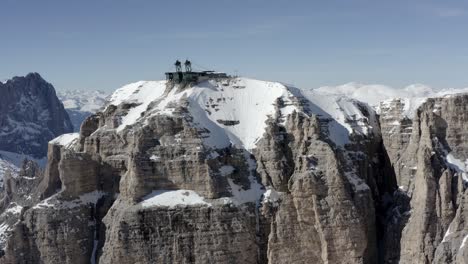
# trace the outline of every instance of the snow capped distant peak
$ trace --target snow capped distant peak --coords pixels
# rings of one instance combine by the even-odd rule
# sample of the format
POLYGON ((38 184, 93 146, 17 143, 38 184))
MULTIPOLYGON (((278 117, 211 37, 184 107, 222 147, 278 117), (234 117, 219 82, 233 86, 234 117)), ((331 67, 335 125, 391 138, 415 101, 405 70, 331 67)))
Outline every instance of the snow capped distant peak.
POLYGON ((432 88, 423 84, 414 84, 398 89, 383 85, 377 84, 371 84, 369 85, 352 82, 343 85, 335 86, 327 86, 318 88, 313 90, 323 93, 339 95, 343 95, 365 102, 374 107, 379 112, 381 103, 388 104, 395 99, 400 99, 400 100, 404 107, 403 112, 404 116, 412 118, 417 108, 429 98, 434 97, 439 97, 461 93, 468 93, 468 88, 456 89, 447 89, 436 91, 432 88))
POLYGON ((90 115, 100 110, 107 102, 108 94, 104 92, 100 91, 84 90, 70 90, 68 91, 58 91, 57 94, 58 97, 62 102, 73 124, 74 130, 75 132, 79 131, 82 122, 90 115))
POLYGON ((100 91, 75 90, 74 90, 69 91, 58 91, 57 94, 58 97, 62 102, 66 110, 74 110, 93 113, 97 111, 106 103, 108 95, 107 93, 100 91))
POLYGON ((377 84, 369 84, 369 85, 352 82, 343 85, 335 86, 326 86, 315 89, 315 91, 330 94, 338 94, 347 96, 369 104, 374 106, 378 105, 382 101, 394 98, 402 98, 425 97, 433 93, 432 88, 421 84, 416 84, 408 86, 402 89, 396 89, 388 86, 377 84))

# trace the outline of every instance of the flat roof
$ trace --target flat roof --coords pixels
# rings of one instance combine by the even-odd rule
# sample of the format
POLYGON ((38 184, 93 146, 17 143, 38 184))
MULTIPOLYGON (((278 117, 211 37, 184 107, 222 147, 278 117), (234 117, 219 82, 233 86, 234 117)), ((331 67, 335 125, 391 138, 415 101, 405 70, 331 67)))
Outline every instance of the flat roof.
MULTIPOLYGON (((195 74, 199 73, 200 74, 204 73, 213 74, 227 74, 223 72, 207 71, 202 71, 200 72, 194 71, 190 72, 181 72, 179 73, 186 74, 192 74, 196 73, 195 74)), ((177 74, 180 72, 165 72, 165 74, 177 74)))

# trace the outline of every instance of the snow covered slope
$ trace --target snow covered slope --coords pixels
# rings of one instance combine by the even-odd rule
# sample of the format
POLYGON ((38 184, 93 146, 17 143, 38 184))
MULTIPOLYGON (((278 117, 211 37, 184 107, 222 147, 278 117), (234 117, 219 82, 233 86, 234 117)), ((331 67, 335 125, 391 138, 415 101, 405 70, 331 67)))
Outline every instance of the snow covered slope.
POLYGON ((341 146, 348 143, 350 134, 368 134, 376 123, 366 117, 362 110, 371 111, 366 105, 342 96, 334 96, 317 91, 300 89, 284 85, 280 83, 263 81, 245 78, 230 78, 232 79, 212 80, 199 83, 194 86, 181 89, 177 86, 171 89, 166 88, 166 81, 142 81, 127 85, 119 89, 111 96, 109 104, 116 105, 124 103, 133 105, 125 115, 121 117, 121 124, 117 127, 117 131, 128 129, 135 125, 145 125, 145 119, 153 115, 160 114, 171 115, 176 107, 184 102, 188 102, 188 110, 193 119, 193 125, 201 130, 206 145, 215 148, 223 148, 232 145, 249 150, 255 148, 256 142, 263 136, 266 126, 266 121, 270 118, 277 118, 284 121, 288 115, 295 111, 313 114, 327 121, 329 137, 336 145, 341 146))
POLYGON ((137 106, 130 109, 126 115, 122 117, 122 123, 118 129, 120 131, 128 125, 134 124, 144 111, 146 111, 150 103, 154 101, 162 96, 166 86, 164 81, 141 81, 139 82, 133 83, 125 86, 115 91, 111 96, 109 104, 118 105, 123 102, 136 104, 137 106))
POLYGON ((380 103, 383 103, 383 106, 390 104, 393 99, 399 99, 403 105, 403 116, 410 118, 412 118, 417 108, 429 98, 434 97, 442 97, 462 93, 468 93, 468 88, 454 89, 445 89, 437 91, 430 87, 422 84, 414 84, 400 89, 396 89, 388 86, 376 84, 367 85, 358 83, 348 83, 340 86, 329 86, 321 87, 314 90, 320 93, 335 95, 344 95, 348 97, 356 99, 360 101, 365 102, 374 107, 379 113, 381 110, 380 103))
POLYGON ((65 108, 69 115, 74 127, 74 131, 79 131, 80 126, 82 122, 85 118, 101 109, 107 102, 108 94, 104 92, 100 91, 72 90, 74 91, 58 91, 57 94, 58 98, 61 100, 65 108))

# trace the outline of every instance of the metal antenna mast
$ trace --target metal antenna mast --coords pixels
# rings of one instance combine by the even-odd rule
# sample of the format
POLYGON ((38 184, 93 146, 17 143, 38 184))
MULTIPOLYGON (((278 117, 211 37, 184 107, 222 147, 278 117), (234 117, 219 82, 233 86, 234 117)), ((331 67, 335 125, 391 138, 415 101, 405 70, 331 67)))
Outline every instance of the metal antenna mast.
POLYGON ((176 60, 175 64, 174 64, 176 68, 176 72, 182 72, 181 63, 179 60, 176 60))
POLYGON ((184 64, 186 72, 192 72, 191 62, 188 60, 186 60, 184 64))

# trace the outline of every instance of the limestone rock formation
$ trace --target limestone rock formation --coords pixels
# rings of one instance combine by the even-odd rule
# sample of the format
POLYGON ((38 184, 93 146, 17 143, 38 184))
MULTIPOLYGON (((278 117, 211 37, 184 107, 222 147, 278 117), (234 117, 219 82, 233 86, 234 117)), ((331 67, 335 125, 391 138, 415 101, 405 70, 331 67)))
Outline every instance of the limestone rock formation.
POLYGON ((23 77, 15 77, 5 82, 0 82, 0 92, 2 96, 0 98, 0 150, 15 153, 23 154, 31 156, 35 158, 41 158, 45 156, 47 152, 48 141, 62 134, 72 132, 73 128, 69 118, 62 104, 57 97, 53 86, 45 81, 38 73, 31 73, 23 77))
MULTIPOLYGON (((429 99, 418 109, 414 119, 401 116, 403 105, 397 101, 387 103, 379 115, 367 104, 348 98, 266 82, 242 78, 222 78, 180 85, 163 82, 139 82, 125 86, 115 92, 103 111, 88 117, 82 124, 79 133, 62 135, 49 143, 48 162, 45 174, 35 177, 35 187, 25 191, 33 195, 30 202, 22 200, 23 195, 4 194, 4 207, 0 218, 7 232, 0 232, 2 251, 0 263, 396 263, 465 263, 467 259, 466 190, 467 170, 463 163, 467 157, 468 95, 429 99), (8 212, 19 211, 16 218, 8 218, 8 212), (14 202, 21 206, 21 210, 11 209, 14 202)), ((8 180, 9 191, 19 187, 18 180, 8 180)))
MULTIPOLYGON (((394 195, 395 201, 393 217, 387 224, 387 228, 396 232, 388 232, 388 241, 394 241, 396 236, 398 243, 388 243, 393 244, 387 251, 386 258, 387 262, 414 263, 466 263, 466 250, 463 239, 468 238, 468 230, 464 223, 464 201, 466 196, 468 145, 468 95, 461 95, 442 98, 429 99, 419 107, 411 123, 406 118, 391 120, 389 116, 381 115, 381 126, 393 126, 384 136, 385 145, 395 172, 399 187, 398 193, 394 195)), ((399 113, 389 112, 396 118, 399 113)))

